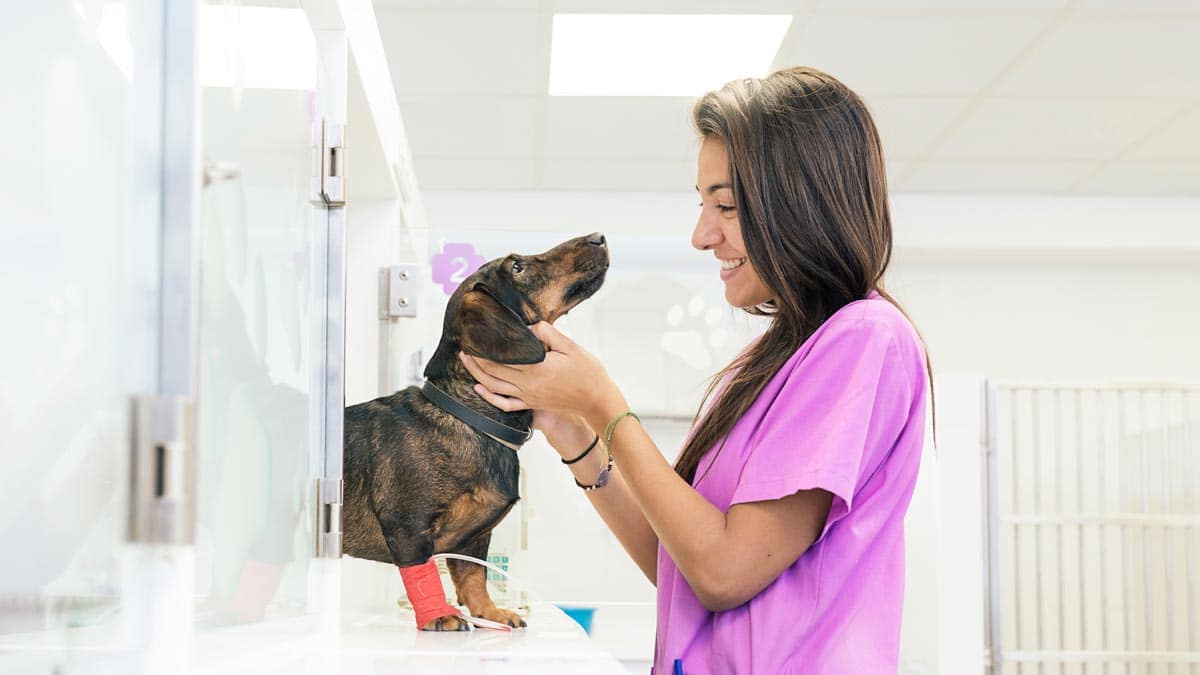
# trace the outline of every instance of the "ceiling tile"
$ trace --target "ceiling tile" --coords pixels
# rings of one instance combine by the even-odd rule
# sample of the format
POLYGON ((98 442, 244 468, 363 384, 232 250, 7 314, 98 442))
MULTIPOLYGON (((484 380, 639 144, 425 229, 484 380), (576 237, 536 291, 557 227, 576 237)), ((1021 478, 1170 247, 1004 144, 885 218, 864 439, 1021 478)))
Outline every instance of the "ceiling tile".
POLYGON ((399 101, 410 145, 415 155, 443 158, 496 158, 533 157, 535 153, 536 115, 539 99, 534 97, 411 97, 399 101))
POLYGON ((1068 192, 1076 183, 1094 169, 1094 163, 994 163, 926 162, 915 167, 896 191, 908 193, 934 192, 988 194, 1008 193, 1013 194, 1059 194, 1068 192))
POLYGON ((1159 163, 1151 164, 1122 163, 1109 166, 1092 176, 1078 187, 1077 192, 1087 194, 1122 195, 1194 196, 1200 198, 1200 163, 1173 165, 1159 163))
POLYGON ((806 17, 802 26, 792 28, 798 33, 784 43, 790 47, 776 62, 776 66, 809 65, 828 71, 865 97, 941 97, 974 96, 999 74, 1049 20, 1051 13, 1007 15, 917 14, 875 14, 815 13, 806 17))
POLYGON ((547 99, 544 154, 548 157, 564 158, 653 159, 678 162, 694 159, 698 143, 690 122, 691 98, 667 97, 551 97, 547 99))
POLYGON ((1049 101, 1006 99, 992 99, 984 102, 933 151, 932 158, 971 161, 994 159, 1017 160, 1086 160, 1112 157, 1144 136, 1180 109, 1179 105, 1151 102, 1105 101, 1049 101))
POLYGON ((1124 155, 1122 159, 1141 160, 1163 160, 1176 163, 1191 163, 1200 164, 1200 105, 1197 105, 1170 120, 1143 142, 1124 155))
POLYGON ((677 14, 792 14, 801 10, 806 3, 805 0, 601 0, 553 0, 553 12, 558 13, 598 13, 677 14))
POLYGON ((1145 12, 1170 11, 1180 11, 1193 12, 1197 10, 1196 0, 1075 0, 1075 6, 1077 10, 1112 10, 1126 12, 1140 11, 1145 12))
POLYGON ((1096 14, 1076 13, 1043 42, 998 86, 994 93, 999 96, 1118 98, 1200 98, 1200 78, 1196 74, 1200 60, 1200 13, 1181 15, 1096 14))
POLYGON ((547 159, 544 163, 540 188, 557 190, 642 191, 676 192, 682 195, 693 195, 696 176, 696 165, 694 161, 661 162, 657 161, 626 161, 602 159, 547 159))
POLYGON ((447 159, 422 157, 418 156, 413 159, 419 190, 526 190, 535 188, 534 179, 534 159, 447 159))
POLYGON ((920 157, 927 147, 966 106, 970 100, 962 98, 926 99, 874 98, 867 102, 877 126, 884 146, 885 157, 900 159, 920 157))
POLYGON ((1200 39, 1200 5, 1192 0, 622 0, 374 0, 422 190, 607 190, 677 192, 687 198, 695 179, 695 145, 688 115, 691 99, 545 98, 550 12, 725 13, 801 13, 774 65, 811 64, 842 78, 867 99, 882 134, 893 192, 942 192, 1200 195, 1200 39), (1072 8, 1063 23, 1032 47, 1031 39, 1063 12, 1064 4, 1072 8), (942 135, 981 92, 994 97, 983 101, 943 139, 942 135))
POLYGON ((421 10, 433 10, 440 13, 455 10, 473 10, 481 12, 515 11, 538 12, 540 4, 539 0, 374 0, 374 6, 377 12, 386 9, 421 10))
POLYGON ((547 71, 540 62, 541 42, 548 42, 548 29, 544 35, 538 14, 528 13, 438 13, 408 12, 397 9, 381 9, 377 14, 380 31, 391 72, 400 96, 416 94, 523 95, 540 95, 545 93, 547 71))
POLYGON ((959 12, 997 10, 1007 11, 1022 10, 1053 10, 1065 6, 1068 0, 815 0, 813 8, 818 11, 859 11, 863 10, 884 11, 954 10, 959 12))

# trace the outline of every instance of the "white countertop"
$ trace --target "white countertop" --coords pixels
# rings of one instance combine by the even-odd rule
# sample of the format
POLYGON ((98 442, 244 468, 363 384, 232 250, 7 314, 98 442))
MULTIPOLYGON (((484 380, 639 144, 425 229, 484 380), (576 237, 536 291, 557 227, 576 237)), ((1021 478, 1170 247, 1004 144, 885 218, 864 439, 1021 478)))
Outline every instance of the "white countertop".
MULTIPOLYGON (((477 628, 469 632, 429 633, 417 630, 410 610, 398 609, 385 613, 344 612, 339 625, 322 632, 311 615, 202 630, 195 634, 192 649, 192 675, 293 675, 298 672, 338 675, 417 673, 423 675, 462 673, 493 675, 538 675, 543 674, 628 675, 628 670, 555 605, 539 601, 530 607, 527 628, 504 632, 477 628)), ((0 643, 0 671, 11 673, 65 672, 74 675, 123 675, 137 671, 136 664, 143 663, 139 653, 116 648, 118 625, 105 625, 1 636, 0 643)))
POLYGON ((529 627, 508 632, 480 629, 464 632, 435 633, 416 630, 411 613, 400 610, 385 614, 347 613, 342 616, 340 634, 331 640, 295 639, 294 630, 281 625, 274 628, 266 624, 214 631, 198 636, 195 645, 196 673, 273 673, 318 672, 328 674, 418 673, 432 675, 464 673, 495 675, 581 674, 586 675, 625 675, 629 673, 615 657, 596 643, 572 620, 551 603, 534 603, 526 619, 529 627), (310 669, 315 663, 321 667, 316 672, 310 669))

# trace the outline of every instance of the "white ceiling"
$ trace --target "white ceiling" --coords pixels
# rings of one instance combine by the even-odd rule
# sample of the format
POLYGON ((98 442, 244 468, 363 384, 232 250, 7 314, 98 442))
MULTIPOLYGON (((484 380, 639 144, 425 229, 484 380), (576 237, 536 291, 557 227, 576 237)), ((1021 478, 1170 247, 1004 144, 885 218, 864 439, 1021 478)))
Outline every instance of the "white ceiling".
POLYGON ((774 67, 803 64, 822 68, 846 82, 870 103, 883 137, 892 189, 899 192, 1145 195, 1200 196, 1200 0, 605 0, 375 0, 376 11, 422 190, 556 190, 671 191, 692 189, 696 143, 689 125, 690 97, 551 97, 547 95, 552 17, 555 12, 720 13, 791 13, 796 17, 775 58, 774 67))

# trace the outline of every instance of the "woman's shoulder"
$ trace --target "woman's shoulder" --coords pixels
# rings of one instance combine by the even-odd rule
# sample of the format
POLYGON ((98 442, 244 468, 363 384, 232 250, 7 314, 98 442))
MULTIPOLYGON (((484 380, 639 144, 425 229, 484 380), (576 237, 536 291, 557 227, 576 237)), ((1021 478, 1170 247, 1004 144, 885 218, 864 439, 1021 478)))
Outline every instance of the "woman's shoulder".
POLYGON ((889 338, 899 346, 918 345, 920 340, 915 328, 904 313, 892 303, 877 294, 873 293, 866 298, 849 303, 833 314, 817 332, 822 333, 847 334, 863 336, 871 335, 889 338))
POLYGON ((859 362, 868 353, 879 353, 885 360, 888 352, 899 356, 903 370, 924 370, 924 346, 915 328, 902 311, 886 299, 874 293, 867 298, 849 303, 833 314, 796 352, 788 365, 793 369, 800 367, 826 367, 839 370, 859 362))

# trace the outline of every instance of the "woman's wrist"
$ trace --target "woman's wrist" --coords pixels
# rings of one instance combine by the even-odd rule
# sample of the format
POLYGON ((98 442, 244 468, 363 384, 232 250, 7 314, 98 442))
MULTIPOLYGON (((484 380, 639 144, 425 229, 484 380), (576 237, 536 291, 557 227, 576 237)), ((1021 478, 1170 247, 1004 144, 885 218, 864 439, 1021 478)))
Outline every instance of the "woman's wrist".
POLYGON ((587 447, 594 437, 594 432, 583 418, 575 416, 570 416, 557 428, 553 434, 545 434, 548 442, 563 459, 568 459, 576 457, 587 447))
POLYGON ((606 467, 609 455, 602 442, 597 442, 596 447, 580 460, 571 464, 567 467, 577 483, 589 485, 594 483, 602 470, 606 467))
MULTIPOLYGON (((603 432, 608 423, 618 415, 629 410, 628 405, 623 396, 618 393, 614 396, 609 396, 599 401, 585 417, 589 427, 599 434, 603 432)), ((607 439, 601 438, 602 443, 607 439)))

